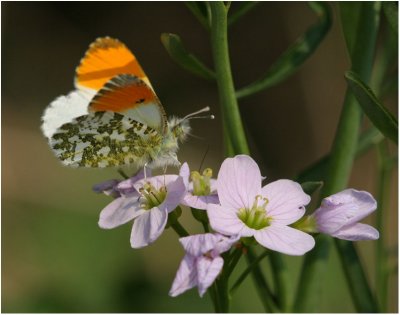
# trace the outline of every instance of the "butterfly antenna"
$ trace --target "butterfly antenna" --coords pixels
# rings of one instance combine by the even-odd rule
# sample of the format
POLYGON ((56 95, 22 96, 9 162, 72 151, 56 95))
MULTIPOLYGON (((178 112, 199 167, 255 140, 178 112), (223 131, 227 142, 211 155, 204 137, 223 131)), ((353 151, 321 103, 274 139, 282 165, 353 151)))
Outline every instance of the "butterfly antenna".
POLYGON ((182 118, 181 121, 198 118, 214 119, 215 117, 214 115, 198 116, 195 115, 201 114, 201 113, 210 111, 210 107, 207 106, 207 107, 201 109, 195 112, 189 114, 182 118))
POLYGON ((206 157, 209 151, 210 147, 210 145, 207 145, 207 148, 205 153, 204 154, 199 167, 198 171, 200 172, 200 171, 202 167, 206 157))

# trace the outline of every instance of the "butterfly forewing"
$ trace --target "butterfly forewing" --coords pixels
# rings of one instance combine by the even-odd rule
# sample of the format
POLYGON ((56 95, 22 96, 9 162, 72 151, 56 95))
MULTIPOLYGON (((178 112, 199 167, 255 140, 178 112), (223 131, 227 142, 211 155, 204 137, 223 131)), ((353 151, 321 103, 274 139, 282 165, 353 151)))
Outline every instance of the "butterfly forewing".
POLYGON ((150 86, 151 85, 146 75, 132 52, 121 42, 119 40, 108 37, 103 37, 95 40, 89 47, 85 55, 81 60, 80 64, 76 70, 75 84, 78 89, 87 89, 98 90, 115 75, 126 73, 134 75, 140 78, 150 86))
POLYGON ((70 166, 93 167, 103 167, 124 165, 133 163, 137 166, 143 165, 152 158, 151 155, 161 144, 162 138, 158 132, 152 128, 121 114, 110 112, 97 112, 81 116, 76 118, 69 123, 62 125, 53 136, 50 141, 50 144, 58 158, 65 164, 70 166))
POLYGON ((167 121, 165 112, 160 102, 152 89, 143 81, 139 78, 135 76, 127 74, 122 74, 116 76, 106 83, 100 91, 93 98, 89 105, 89 111, 93 112, 104 111, 111 111, 120 113, 129 117, 156 130, 161 134, 164 134, 167 126, 167 121))

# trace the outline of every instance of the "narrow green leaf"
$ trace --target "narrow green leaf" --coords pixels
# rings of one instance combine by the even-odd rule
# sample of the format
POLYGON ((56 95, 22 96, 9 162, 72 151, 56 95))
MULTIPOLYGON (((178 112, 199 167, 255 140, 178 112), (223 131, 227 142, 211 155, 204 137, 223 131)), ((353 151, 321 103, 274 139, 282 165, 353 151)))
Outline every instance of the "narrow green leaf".
POLYGON ((371 89, 366 85, 356 73, 348 71, 345 75, 348 84, 355 96, 363 110, 370 120, 382 133, 384 135, 393 141, 397 144, 398 142, 398 122, 394 116, 382 105, 376 97, 371 89))
POLYGON ((256 93, 273 86, 281 82, 290 76, 299 69, 299 68, 313 53, 324 38, 331 26, 332 21, 330 8, 326 3, 318 2, 311 2, 310 7, 318 15, 318 22, 312 26, 291 46, 286 50, 261 78, 247 86, 240 89, 236 92, 237 98, 242 98, 256 93))
POLYGON ((198 20, 202 25, 202 26, 208 30, 210 29, 210 9, 208 3, 209 2, 195 1, 186 1, 185 3, 188 8, 192 13, 198 20))
POLYGON ((271 265, 273 272, 273 277, 274 283, 275 293, 277 300, 278 308, 283 312, 289 312, 289 292, 291 280, 288 272, 288 268, 285 260, 284 259, 283 254, 275 251, 271 251, 269 257, 271 265))
POLYGON ((207 67, 198 59, 192 54, 187 51, 184 46, 179 36, 175 34, 163 33, 161 36, 161 40, 168 53, 173 60, 179 65, 186 70, 198 76, 208 80, 215 80, 215 73, 207 67))
POLYGON ((258 259, 251 248, 249 248, 246 256, 249 267, 251 271, 252 275, 257 291, 257 292, 266 312, 270 313, 271 312, 279 313, 280 311, 277 305, 277 300, 272 292, 258 263, 258 259))
POLYGON ((362 9, 362 1, 349 1, 347 2, 339 3, 340 19, 343 31, 342 32, 345 38, 347 50, 351 56, 352 54, 354 45, 356 38, 358 29, 357 28, 359 21, 362 9))
POLYGON ((309 195, 313 194, 314 192, 323 186, 323 182, 321 181, 310 181, 308 182, 303 182, 301 185, 302 188, 305 193, 309 195))
POLYGON ((396 34, 398 34, 398 2, 383 2, 383 5, 382 3, 384 13, 390 25, 396 34))
POLYGON ((339 239, 335 239, 335 244, 338 251, 344 273, 346 276, 348 285, 350 289, 355 306, 357 311, 361 313, 373 313, 378 312, 376 301, 368 284, 368 280, 362 266, 357 252, 353 242, 345 241, 339 239))
POLYGON ((234 3, 236 6, 234 12, 230 15, 228 17, 228 26, 230 26, 233 24, 256 6, 259 2, 257 1, 239 1, 234 3))

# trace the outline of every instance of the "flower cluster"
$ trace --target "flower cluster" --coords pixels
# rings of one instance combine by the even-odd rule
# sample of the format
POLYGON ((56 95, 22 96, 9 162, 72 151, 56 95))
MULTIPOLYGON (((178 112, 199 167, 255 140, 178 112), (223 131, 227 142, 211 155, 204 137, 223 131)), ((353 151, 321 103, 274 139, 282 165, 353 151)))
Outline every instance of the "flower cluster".
POLYGON ((290 255, 303 255, 315 246, 313 233, 325 233, 337 238, 354 241, 378 239, 380 234, 373 227, 358 222, 376 209, 376 201, 369 193, 352 189, 348 189, 324 199, 320 207, 312 215, 305 216, 306 208, 311 199, 303 190, 300 184, 286 179, 278 180, 263 186, 259 167, 251 157, 244 155, 239 155, 233 158, 227 158, 222 164, 216 180, 212 178, 212 169, 206 169, 202 173, 195 171, 191 172, 187 163, 183 164, 178 175, 151 176, 143 171, 124 181, 111 180, 94 186, 94 190, 114 197, 113 201, 101 211, 99 223, 100 228, 110 229, 133 220, 130 243, 133 248, 141 248, 154 242, 162 233, 167 226, 173 224, 173 220, 168 224, 168 218, 173 211, 181 205, 203 210, 211 227, 214 232, 181 237, 180 241, 186 253, 179 267, 170 292, 171 297, 197 286, 201 297, 220 274, 224 264, 221 254, 229 252, 234 244, 239 242, 246 247, 257 243, 267 249, 290 255))

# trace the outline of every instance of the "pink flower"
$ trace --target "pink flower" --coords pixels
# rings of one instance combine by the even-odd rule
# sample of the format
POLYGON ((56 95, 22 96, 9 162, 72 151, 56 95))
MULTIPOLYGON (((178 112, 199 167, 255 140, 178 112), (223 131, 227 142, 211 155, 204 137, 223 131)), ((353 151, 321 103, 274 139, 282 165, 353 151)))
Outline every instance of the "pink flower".
MULTIPOLYGON (((133 187, 134 183, 146 177, 144 175, 144 169, 138 171, 135 175, 123 181, 115 179, 108 180, 100 183, 93 186, 93 190, 97 193, 105 193, 103 194, 117 198, 121 196, 121 194, 126 196, 137 191, 133 187)), ((149 177, 151 176, 151 170, 146 169, 146 176, 149 177)))
POLYGON ((168 213, 174 210, 179 204, 185 192, 185 187, 182 178, 176 175, 163 175, 139 180, 129 179, 118 184, 118 189, 121 194, 121 196, 113 201, 100 212, 99 227, 106 229, 111 229, 133 220, 134 220, 131 235, 131 246, 134 248, 140 248, 148 245, 153 242, 160 236, 164 229, 168 218, 168 213))
POLYGON ((313 248, 315 244, 313 237, 287 225, 294 223, 304 215, 305 207, 310 201, 310 197, 304 193, 300 185, 290 180, 279 180, 262 187, 261 185, 262 179, 258 165, 249 156, 239 155, 233 158, 228 158, 223 162, 217 178, 218 188, 218 194, 221 205, 208 204, 207 211, 211 227, 217 232, 227 235, 238 235, 242 237, 254 237, 257 242, 269 249, 291 255, 302 255, 313 248))
POLYGON ((223 259, 220 254, 229 250, 234 243, 238 241, 238 237, 231 238, 218 234, 206 233, 208 234, 199 234, 180 238, 180 241, 186 252, 186 253, 180 265, 171 288, 169 295, 174 297, 196 286, 198 287, 199 295, 202 297, 206 291, 212 284, 221 271, 224 263, 223 259))
POLYGON ((321 207, 317 209, 313 215, 316 221, 317 230, 322 233, 328 234, 334 237, 341 239, 353 241, 366 240, 375 240, 379 238, 379 232, 374 228, 366 224, 357 223, 374 211, 377 207, 377 203, 370 193, 363 191, 358 191, 354 189, 347 189, 336 194, 330 196, 324 199, 321 204, 321 207))
POLYGON ((114 198, 120 197, 120 194, 117 188, 117 187, 120 182, 119 180, 115 179, 111 179, 94 185, 92 189, 93 189, 94 192, 99 193, 103 193, 108 196, 110 196, 114 198))
POLYGON ((181 203, 186 206, 202 210, 206 210, 208 203, 217 204, 219 203, 217 192, 216 180, 212 179, 212 170, 208 168, 203 173, 203 175, 196 171, 190 173, 189 165, 185 162, 180 169, 180 176, 183 178, 187 191, 181 203), (189 182, 189 178, 193 179, 189 182))

